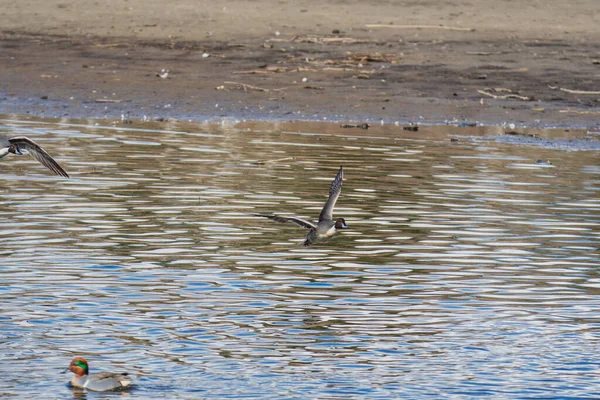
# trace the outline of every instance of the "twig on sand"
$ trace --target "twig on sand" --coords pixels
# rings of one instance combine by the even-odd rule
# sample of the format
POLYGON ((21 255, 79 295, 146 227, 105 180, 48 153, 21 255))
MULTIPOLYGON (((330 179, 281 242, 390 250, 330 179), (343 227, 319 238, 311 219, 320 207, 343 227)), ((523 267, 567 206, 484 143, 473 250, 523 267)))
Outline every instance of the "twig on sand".
POLYGON ((114 99, 95 99, 95 102, 98 103, 118 103, 122 102, 122 100, 114 99))
POLYGON ((94 46, 102 48, 123 47, 127 47, 127 44, 125 43, 95 43, 94 46))
POLYGON ((368 28, 383 28, 406 29, 439 29, 444 30, 467 31, 471 32, 476 30, 474 28, 470 28, 456 27, 440 25, 405 25, 383 24, 366 24, 365 26, 368 28))
POLYGON ((584 114, 600 114, 600 110, 598 111, 590 111, 586 110, 586 111, 575 110, 563 109, 565 110, 560 110, 557 112, 561 113, 565 113, 584 114))
POLYGON ((262 70, 257 70, 251 70, 237 71, 233 71, 233 74, 237 74, 235 75, 242 74, 253 74, 264 75, 272 73, 280 72, 284 72, 282 71, 262 70))
POLYGON ((225 81, 224 84, 230 85, 234 85, 241 89, 245 91, 254 90, 264 92, 281 92, 288 88, 287 87, 283 88, 268 89, 255 86, 239 82, 225 81))
POLYGON ((600 91, 589 91, 579 90, 575 90, 564 88, 561 87, 560 90, 567 93, 574 94, 593 95, 600 95, 600 91))
POLYGON ((268 66, 263 68, 250 70, 236 71, 233 72, 233 74, 262 74, 260 75, 275 73, 290 72, 294 72, 290 70, 291 69, 280 67, 268 67, 268 66))
POLYGON ((303 67, 292 68, 282 67, 269 67, 271 66, 263 68, 251 70, 232 71, 234 72, 232 73, 238 75, 243 74, 254 74, 261 75, 281 73, 296 72, 319 72, 318 69, 303 67))
POLYGON ((329 72, 342 72, 355 71, 355 68, 343 67, 325 67, 320 71, 329 72))
POLYGON ((374 43, 374 41, 369 39, 359 39, 348 37, 328 37, 313 35, 309 35, 305 36, 296 36, 290 41, 298 43, 307 43, 330 44, 345 44, 374 43))
MULTIPOLYGON (((515 94, 498 95, 482 90, 477 89, 477 92, 484 95, 491 97, 495 99, 517 99, 526 101, 530 101, 533 99, 530 97, 522 96, 515 94)), ((488 90, 492 90, 493 92, 493 89, 486 89, 488 90)), ((504 91, 506 90, 502 90, 500 91, 504 91)))
POLYGON ((397 53, 399 54, 391 53, 381 53, 377 52, 373 53, 358 53, 346 52, 346 58, 343 62, 365 63, 368 62, 392 62, 404 55, 403 53, 397 53))

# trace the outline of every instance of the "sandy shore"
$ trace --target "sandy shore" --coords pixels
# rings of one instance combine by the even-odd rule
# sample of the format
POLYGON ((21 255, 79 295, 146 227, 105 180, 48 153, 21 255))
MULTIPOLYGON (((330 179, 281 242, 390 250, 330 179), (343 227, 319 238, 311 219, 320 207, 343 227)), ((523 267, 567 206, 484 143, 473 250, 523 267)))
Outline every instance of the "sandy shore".
POLYGON ((320 2, 308 0, 287 4, 278 1, 168 2, 134 0, 120 1, 28 1, 0 1, 2 51, 0 55, 0 112, 53 117, 155 117, 197 119, 220 117, 362 121, 388 121, 442 123, 447 121, 498 124, 506 122, 529 126, 574 126, 598 129, 600 116, 600 17, 597 1, 562 2, 555 0, 539 2, 493 1, 415 2, 348 1, 320 2), (162 69, 170 71, 160 78, 162 69))

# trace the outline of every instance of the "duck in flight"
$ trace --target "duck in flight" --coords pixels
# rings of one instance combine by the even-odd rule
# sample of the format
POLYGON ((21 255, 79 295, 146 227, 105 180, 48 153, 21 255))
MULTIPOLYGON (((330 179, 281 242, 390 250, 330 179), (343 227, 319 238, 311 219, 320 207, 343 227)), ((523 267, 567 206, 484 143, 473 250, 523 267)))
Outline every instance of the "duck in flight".
POLYGON ((0 136, 0 159, 10 153, 19 155, 23 155, 22 150, 27 152, 43 165, 58 175, 68 178, 69 176, 59 164, 39 145, 27 137, 16 137, 8 139, 0 136))
POLYGON ((339 229, 347 229, 348 227, 343 217, 333 220, 332 211, 341 192, 343 177, 343 169, 341 166, 338 172, 330 187, 329 197, 320 214, 318 222, 316 225, 305 220, 295 217, 288 217, 275 215, 255 214, 255 216, 265 217, 278 222, 292 222, 302 227, 310 229, 304 242, 304 246, 309 246, 312 244, 329 240, 339 229))

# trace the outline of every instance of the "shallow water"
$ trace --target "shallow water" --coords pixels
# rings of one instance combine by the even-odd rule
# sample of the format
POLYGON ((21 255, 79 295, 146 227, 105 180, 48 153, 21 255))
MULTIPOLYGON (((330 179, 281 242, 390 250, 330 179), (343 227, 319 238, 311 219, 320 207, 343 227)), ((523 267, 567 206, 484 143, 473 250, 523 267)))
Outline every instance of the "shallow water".
POLYGON ((94 121, 33 122, 1 120, 0 135, 29 135, 45 147, 71 175, 71 180, 57 178, 31 158, 12 155, 0 160, 0 352, 1 366, 0 397, 34 398, 51 393, 58 398, 113 398, 115 394, 81 393, 64 385, 71 376, 59 374, 75 355, 87 357, 93 371, 131 371, 138 379, 127 399, 263 398, 598 398, 600 394, 598 350, 600 346, 600 171, 598 151, 566 151, 502 143, 460 128, 426 127, 415 133, 393 127, 366 131, 308 124, 147 124, 94 126, 94 121), (316 219, 339 165, 344 165, 345 181, 334 215, 345 217, 350 228, 327 243, 307 248, 301 246, 306 231, 292 224, 279 224, 250 214, 275 212, 316 219), (450 142, 448 133, 460 136, 459 142, 450 142))

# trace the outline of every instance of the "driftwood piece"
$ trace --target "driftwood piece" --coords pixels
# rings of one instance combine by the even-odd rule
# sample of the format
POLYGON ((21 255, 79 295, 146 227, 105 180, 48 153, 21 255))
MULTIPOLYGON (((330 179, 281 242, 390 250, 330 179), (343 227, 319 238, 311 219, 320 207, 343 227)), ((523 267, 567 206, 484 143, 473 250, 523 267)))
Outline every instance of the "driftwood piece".
MULTIPOLYGON (((279 88, 271 89, 263 88, 243 83, 239 82, 225 81, 224 84, 238 86, 236 87, 245 91, 249 91, 251 90, 265 92, 281 92, 288 88, 279 88)), ((222 87, 218 87, 217 89, 218 89, 222 87)))
POLYGON ((314 35, 308 35, 306 36, 298 36, 294 37, 291 41, 297 43, 305 43, 328 44, 344 44, 375 43, 375 41, 370 39, 359 39, 348 37, 330 37, 314 35))
POLYGON ((575 90, 564 88, 561 87, 560 90, 567 93, 573 94, 592 95, 600 95, 600 91, 589 91, 579 90, 575 90))
POLYGON ((495 99, 516 99, 525 101, 529 101, 533 100, 533 98, 525 96, 521 96, 516 94, 510 93, 513 92, 508 89, 498 88, 494 89, 485 89, 488 91, 480 90, 478 88, 477 92, 484 95, 491 97, 495 99), (503 95, 499 95, 492 93, 494 92, 509 92, 509 94, 503 95))
POLYGON ((97 103, 121 103, 122 101, 123 100, 113 99, 95 99, 94 101, 97 103))
POLYGON ((370 28, 382 28, 405 29, 439 29, 444 30, 465 31, 469 31, 471 32, 476 30, 473 28, 456 27, 440 25, 405 25, 383 24, 366 24, 365 27, 370 28))

